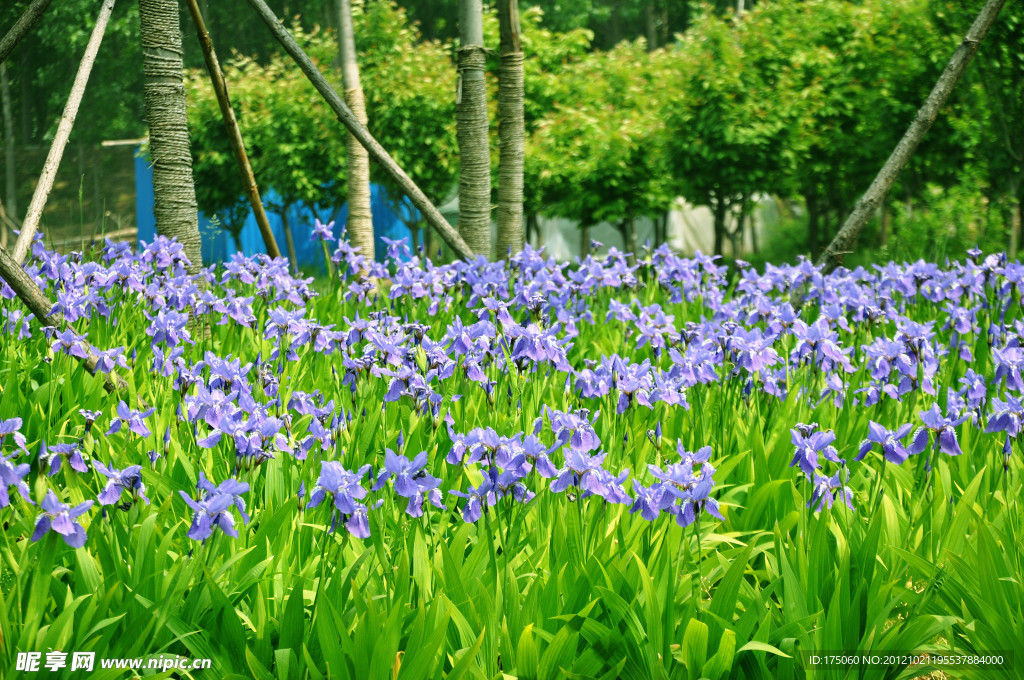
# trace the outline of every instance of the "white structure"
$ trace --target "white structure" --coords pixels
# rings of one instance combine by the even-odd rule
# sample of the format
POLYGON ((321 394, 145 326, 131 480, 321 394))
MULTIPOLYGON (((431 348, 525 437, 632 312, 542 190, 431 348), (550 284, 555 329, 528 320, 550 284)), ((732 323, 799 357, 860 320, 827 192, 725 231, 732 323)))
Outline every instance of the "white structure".
MULTIPOLYGON (((672 248, 683 253, 692 253, 698 250, 710 255, 714 249, 714 227, 713 216, 709 207, 692 205, 679 198, 669 214, 667 229, 667 241, 672 248)), ((546 247, 546 252, 559 260, 571 260, 581 254, 581 234, 577 222, 562 218, 549 218, 541 216, 538 221, 540 236, 539 242, 546 247)), ((753 252, 755 229, 759 243, 763 244, 766 226, 776 224, 778 220, 778 209, 775 199, 769 196, 759 197, 748 220, 744 236, 743 253, 753 252)), ((590 237, 604 244, 605 248, 612 246, 623 249, 622 236, 616 227, 606 222, 590 228, 590 237)), ((637 242, 642 249, 648 238, 653 242, 654 225, 650 217, 636 220, 637 242)), ((742 256, 730 252, 731 244, 726 238, 724 250, 727 254, 742 256)), ((730 216, 728 225, 732 228, 734 218, 730 216)), ((535 236, 533 245, 539 243, 535 236)))

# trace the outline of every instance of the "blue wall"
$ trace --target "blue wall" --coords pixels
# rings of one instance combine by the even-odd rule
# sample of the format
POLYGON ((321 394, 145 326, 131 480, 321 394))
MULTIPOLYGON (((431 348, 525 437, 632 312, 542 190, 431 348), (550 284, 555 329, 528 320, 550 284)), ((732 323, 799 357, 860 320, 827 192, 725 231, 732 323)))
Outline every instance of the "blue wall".
MULTIPOLYGON (((153 174, 146 155, 135 149, 136 218, 138 227, 138 240, 151 242, 156 234, 154 208, 153 174)), ((323 269, 324 262, 321 244, 311 239, 314 216, 307 208, 294 207, 287 215, 292 230, 299 267, 308 272, 323 269)), ((383 260, 387 249, 381 237, 392 239, 411 237, 409 230, 384 199, 384 190, 378 185, 371 185, 371 207, 376 238, 375 251, 378 260, 383 260)), ((230 233, 211 224, 210 217, 199 212, 199 227, 202 240, 202 253, 204 265, 225 261, 238 250, 230 233)), ((243 253, 247 256, 266 252, 254 215, 250 209, 240 236, 243 253)), ((347 218, 347 205, 338 209, 318 206, 316 216, 324 223, 335 221, 333 232, 337 238, 347 218)), ((280 250, 286 257, 288 251, 280 215, 268 211, 268 219, 280 250)), ((418 211, 406 202, 401 206, 407 218, 411 215, 418 217, 418 211)), ((263 196, 264 204, 274 203, 277 197, 274 191, 264 191, 263 196)))

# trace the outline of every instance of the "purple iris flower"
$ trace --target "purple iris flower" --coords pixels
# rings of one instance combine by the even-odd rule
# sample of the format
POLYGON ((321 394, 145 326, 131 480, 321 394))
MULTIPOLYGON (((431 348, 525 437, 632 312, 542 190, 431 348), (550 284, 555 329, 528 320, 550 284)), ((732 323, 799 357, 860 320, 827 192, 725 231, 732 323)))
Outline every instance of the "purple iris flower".
MULTIPOLYGON (((321 474, 310 494, 310 498, 306 508, 310 509, 318 507, 328 496, 333 500, 332 522, 331 531, 335 531, 337 518, 336 513, 340 513, 345 519, 346 526, 352 534, 358 538, 366 538, 370 535, 368 522, 367 507, 359 501, 367 496, 367 490, 361 485, 361 481, 371 469, 368 463, 354 473, 347 470, 337 461, 322 461, 321 466, 321 474)), ((300 490, 300 499, 304 493, 303 486, 300 490)))
POLYGON ((30 491, 24 479, 30 470, 30 464, 24 463, 17 465, 13 463, 14 456, 7 457, 0 454, 0 508, 6 507, 10 504, 9 493, 9 487, 14 486, 26 502, 34 504, 30 497, 30 491))
POLYGON ((592 421, 588 419, 589 411, 585 409, 567 413, 550 409, 545 406, 551 428, 556 437, 559 446, 569 443, 571 449, 581 453, 586 453, 598 449, 601 443, 593 427, 600 415, 600 410, 595 414, 592 421))
POLYGON ((391 449, 386 449, 385 456, 385 466, 380 472, 374 485, 371 490, 376 491, 383 487, 391 477, 395 478, 393 483, 396 493, 407 498, 412 498, 419 493, 421 484, 432 484, 435 479, 423 470, 428 461, 428 455, 426 451, 421 452, 411 462, 407 457, 393 453, 391 449))
POLYGON ((837 471, 831 478, 816 471, 814 477, 814 485, 811 499, 807 502, 807 507, 811 507, 814 503, 818 503, 815 512, 819 512, 825 507, 831 508, 837 496, 843 500, 851 511, 855 509, 852 503, 853 496, 850 487, 844 485, 840 477, 841 471, 837 471))
MULTIPOLYGON (((630 509, 630 513, 635 513, 639 511, 645 520, 654 521, 666 506, 664 502, 666 495, 664 487, 660 484, 654 484, 649 487, 645 487, 634 478, 633 482, 635 495, 635 499, 630 509)), ((670 498, 668 504, 672 503, 673 498, 670 498)))
POLYGON ((212 535, 214 527, 218 527, 226 534, 234 538, 238 538, 238 533, 234 526, 234 516, 229 512, 232 506, 236 507, 246 524, 249 520, 241 494, 249 492, 249 484, 232 479, 226 480, 215 487, 200 470, 197 490, 201 492, 199 500, 195 500, 184 491, 179 491, 180 495, 194 512, 192 523, 187 535, 194 540, 203 541, 212 535))
POLYGON ((34 542, 40 540, 51 530, 61 535, 66 544, 74 548, 82 548, 87 540, 86 531, 76 519, 89 510, 95 502, 91 500, 86 501, 72 508, 69 504, 62 504, 51 489, 40 504, 44 512, 37 516, 34 532, 30 540, 34 542))
POLYGON ((120 431, 123 424, 127 423, 129 430, 139 436, 146 438, 150 436, 151 432, 143 420, 149 417, 155 412, 155 408, 151 408, 145 411, 135 411, 129 408, 124 401, 120 401, 116 409, 117 416, 112 420, 111 425, 106 435, 114 434, 120 431))
POLYGON ((798 429, 791 429, 791 440, 795 448, 794 457, 789 466, 798 466, 810 478, 815 470, 819 469, 821 465, 818 458, 819 454, 829 461, 841 465, 845 465, 845 460, 838 457, 838 452, 832 444, 837 438, 832 431, 818 431, 805 435, 798 429))
POLYGON ((145 493, 146 488, 141 479, 141 466, 137 465, 130 466, 122 470, 111 467, 107 467, 97 461, 93 461, 94 468, 109 480, 107 484, 98 496, 101 505, 111 505, 118 502, 123 492, 127 491, 131 496, 131 502, 140 497, 148 506, 150 502, 145 493))
POLYGON ((80 451, 78 442, 58 444, 48 447, 44 439, 40 445, 40 451, 39 456, 44 467, 48 469, 47 476, 53 476, 59 472, 64 457, 66 457, 71 468, 80 473, 88 472, 88 468, 80 451))
POLYGON ((493 483, 488 477, 479 486, 469 488, 466 493, 454 490, 449 492, 455 496, 467 499, 462 510, 462 517, 466 523, 475 523, 481 518, 485 506, 493 506, 497 501, 495 496, 493 483))
POLYGON ((101 411, 96 411, 81 409, 79 413, 85 420, 85 432, 88 433, 95 422, 101 415, 101 411))
POLYGON ((331 221, 326 224, 324 224, 316 217, 311 236, 311 240, 321 240, 327 243, 331 243, 337 240, 333 235, 332 230, 334 226, 335 222, 331 221))
POLYGON ((21 418, 17 417, 0 421, 0 447, 2 447, 6 438, 10 435, 20 451, 27 452, 25 448, 26 442, 25 436, 20 432, 23 422, 21 418))
POLYGON ((861 461, 873 447, 876 444, 880 445, 887 461, 899 465, 906 461, 911 453, 901 442, 913 429, 913 424, 906 424, 895 430, 889 430, 874 421, 869 421, 869 434, 867 439, 862 442, 858 456, 853 460, 861 461))
POLYGON ((937 402, 930 409, 919 414, 925 427, 919 429, 915 434, 910 448, 912 453, 917 453, 923 450, 927 445, 929 431, 936 434, 936 448, 948 455, 955 456, 963 454, 958 442, 955 428, 959 426, 969 419, 970 415, 964 415, 957 418, 950 416, 943 416, 937 402))
POLYGON ((596 495, 603 495, 607 490, 603 482, 603 473, 602 463, 607 453, 601 453, 591 456, 584 452, 571 448, 565 451, 565 465, 558 471, 558 475, 550 485, 550 490, 555 493, 560 493, 572 486, 596 495))
POLYGON ((59 332, 55 332, 51 348, 54 353, 65 353, 73 357, 84 359, 88 356, 88 346, 85 341, 86 336, 75 332, 70 328, 59 332))

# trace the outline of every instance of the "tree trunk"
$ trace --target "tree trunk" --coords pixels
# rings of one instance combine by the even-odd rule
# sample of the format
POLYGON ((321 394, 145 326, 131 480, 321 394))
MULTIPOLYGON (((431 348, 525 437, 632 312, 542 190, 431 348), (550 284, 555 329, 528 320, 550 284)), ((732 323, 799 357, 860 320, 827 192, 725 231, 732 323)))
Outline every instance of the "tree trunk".
MULTIPOLYGON (((14 131, 13 118, 11 107, 10 86, 7 74, 6 64, 0 64, 0 97, 2 104, 3 125, 5 148, 5 208, 14 219, 18 214, 16 188, 14 131)), ((8 226, 4 223, 0 223, 0 247, 7 248, 8 244, 8 226)))
MULTIPOLYGON (((347 233, 351 244, 367 258, 367 263, 374 261, 374 234, 371 209, 369 155, 350 131, 347 135, 346 153, 348 209, 347 233)), ((341 64, 345 100, 360 124, 367 125, 367 113, 360 80, 350 0, 337 0, 339 19, 339 56, 341 64)))
POLYGON ((581 245, 580 250, 580 255, 581 259, 586 258, 590 253, 591 248, 590 247, 591 240, 589 227, 581 227, 580 230, 581 245))
POLYGON ((723 250, 725 233, 725 221, 728 209, 726 201, 716 197, 712 202, 712 208, 714 220, 714 254, 720 256, 723 254, 723 250))
POLYGON ((237 253, 244 255, 244 250, 242 242, 241 237, 240 231, 235 230, 231 230, 230 233, 237 253))
POLYGON ((748 225, 751 230, 752 252, 755 255, 759 254, 759 243, 758 226, 754 218, 754 214, 753 210, 757 208, 757 203, 755 201, 755 206, 752 210, 748 218, 748 225))
POLYGON ((1017 259, 1022 222, 1022 200, 1021 200, 1019 189, 1014 191, 1013 196, 1013 203, 1011 203, 1011 212, 1009 242, 1008 256, 1011 261, 1017 259))
POLYGON ((880 204, 880 242, 883 247, 887 245, 889 240, 890 218, 889 204, 888 203, 887 196, 882 198, 880 204))
POLYGON ((524 113, 524 88, 523 55, 520 37, 520 24, 518 12, 518 0, 500 0, 498 6, 501 42, 500 48, 499 96, 498 107, 500 148, 497 229, 497 257, 506 258, 522 251, 525 239, 523 221, 523 175, 525 130, 524 113))
POLYGON ((630 216, 619 223, 618 228, 623 240, 623 250, 626 254, 628 263, 632 266, 636 264, 637 244, 635 224, 635 218, 630 216))
POLYGON ((837 235, 822 253, 817 263, 824 273, 829 273, 841 264, 844 253, 850 252, 859 233, 876 210, 879 203, 888 192, 907 163, 935 119, 979 47, 980 42, 988 31, 1006 0, 987 0, 980 12, 915 118, 881 170, 849 216, 837 235))
POLYGON ((808 221, 808 250, 812 259, 815 257, 820 246, 819 233, 819 212, 816 197, 812 196, 805 196, 808 221))
POLYGON ((491 194, 487 104, 486 100, 485 61, 481 0, 460 0, 460 20, 459 77, 456 109, 457 133, 460 161, 459 196, 459 232, 475 255, 491 258, 490 198, 491 194))
POLYGON ((11 29, 0 41, 0 64, 4 63, 11 52, 32 27, 40 18, 53 0, 34 0, 11 29))
POLYGON ((741 200, 737 214, 737 222, 736 227, 732 233, 730 238, 733 258, 738 258, 743 256, 744 252, 743 248, 746 224, 747 224, 747 200, 745 197, 741 200))
POLYGON ((138 0, 143 54, 145 107, 150 136, 149 145, 153 165, 154 211, 158 233, 181 243, 190 262, 189 273, 196 274, 202 267, 201 243, 195 194, 187 119, 185 90, 182 79, 183 57, 177 2, 173 0, 138 0))
POLYGON ((291 206, 284 206, 280 212, 282 223, 282 227, 285 235, 287 252, 290 263, 290 271, 294 274, 298 274, 298 261, 293 234, 288 218, 288 213, 291 206))
POLYGON ((649 0, 645 4, 645 22, 647 47, 648 51, 654 51, 658 46, 657 29, 654 4, 649 0))

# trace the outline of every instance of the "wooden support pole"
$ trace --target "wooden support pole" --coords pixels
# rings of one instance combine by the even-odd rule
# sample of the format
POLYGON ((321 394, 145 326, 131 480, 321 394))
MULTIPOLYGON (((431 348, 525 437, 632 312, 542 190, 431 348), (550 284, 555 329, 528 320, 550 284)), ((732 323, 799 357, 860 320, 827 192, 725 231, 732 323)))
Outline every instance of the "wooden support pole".
MULTIPOLYGON (((62 314, 52 312, 54 306, 31 277, 22 268, 5 249, 0 248, 0 276, 15 293, 33 315, 45 326, 51 326, 61 329, 66 325, 62 314)), ((104 388, 109 394, 128 390, 128 383, 114 372, 103 374, 104 388)), ((86 371, 93 375, 97 373, 98 358, 88 349, 86 358, 80 360, 86 371)))
POLYGON ((0 63, 4 63, 11 52, 39 19, 53 0, 34 0, 8 33, 0 41, 0 63))
POLYGON ((351 110, 309 58, 263 0, 247 0, 264 21, 277 39, 332 109, 339 119, 367 151, 373 160, 379 163, 409 198, 425 219, 441 236, 457 256, 469 262, 475 257, 471 249, 428 198, 359 121, 351 110))
POLYGON ((259 192, 252 168, 247 155, 239 126, 233 110, 225 81, 212 42, 196 0, 186 0, 190 12, 196 29, 206 64, 239 169, 246 194, 255 216, 268 255, 273 258, 279 258, 281 254, 270 226, 259 192))
POLYGON ((987 0, 962 42, 957 49, 920 110, 891 155, 832 241, 821 254, 817 262, 825 275, 841 265, 844 254, 852 251, 853 245, 861 230, 874 214, 934 121, 970 62, 1006 0, 987 0))
POLYGON ((49 194, 52 188, 61 159, 72 130, 88 79, 113 8, 115 0, 104 0, 96 23, 81 62, 64 111, 30 204, 12 255, 14 259, 19 265, 24 262, 41 218, 49 194))

